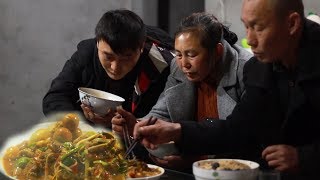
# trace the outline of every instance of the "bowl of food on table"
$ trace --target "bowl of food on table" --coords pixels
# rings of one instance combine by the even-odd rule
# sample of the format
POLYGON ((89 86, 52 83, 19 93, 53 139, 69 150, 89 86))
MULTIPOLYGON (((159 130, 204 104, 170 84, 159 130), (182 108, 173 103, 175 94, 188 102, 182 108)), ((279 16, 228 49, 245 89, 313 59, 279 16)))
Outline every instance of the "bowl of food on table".
POLYGON ((177 147, 176 146, 174 141, 170 141, 170 142, 157 145, 157 148, 155 149, 151 149, 147 148, 148 151, 151 155, 156 157, 159 158, 163 159, 166 156, 174 155, 178 155, 179 153, 179 151, 177 147))
POLYGON ((121 104, 126 100, 121 97, 111 93, 91 88, 81 87, 79 87, 78 90, 81 103, 86 105, 92 107, 93 112, 101 116, 105 116, 108 112, 109 109, 115 110, 117 106, 121 106, 121 104))
POLYGON ((13 136, 7 139, 4 143, 0 151, 0 172, 12 179, 31 179, 46 180, 57 179, 61 180, 78 179, 106 179, 121 180, 138 177, 150 179, 155 179, 160 177, 165 172, 162 168, 144 163, 137 160, 129 160, 124 158, 125 151, 119 138, 111 132, 101 127, 93 127, 80 118, 81 116, 75 113, 68 113, 63 115, 55 116, 55 120, 53 120, 39 123, 27 131, 13 136))
POLYGON ((236 180, 255 180, 258 178, 259 168, 259 164, 255 162, 246 160, 236 159, 205 159, 207 160, 202 160, 194 162, 193 165, 193 173, 195 177, 196 180, 231 180, 229 179, 236 180))
POLYGON ((147 164, 141 161, 135 160, 129 160, 128 164, 127 177, 126 179, 129 180, 158 180, 164 174, 165 170, 161 167, 155 165, 149 164, 147 164))

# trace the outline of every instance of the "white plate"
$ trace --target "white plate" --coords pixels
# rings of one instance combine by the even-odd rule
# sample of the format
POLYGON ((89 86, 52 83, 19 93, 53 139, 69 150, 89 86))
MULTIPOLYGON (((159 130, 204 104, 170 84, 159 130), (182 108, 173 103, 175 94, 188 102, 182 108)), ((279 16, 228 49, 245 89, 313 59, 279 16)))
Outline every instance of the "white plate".
MULTIPOLYGON (((28 130, 19 134, 9 137, 3 144, 3 145, 0 150, 0 172, 4 174, 6 176, 11 179, 15 179, 15 178, 10 176, 7 174, 6 173, 3 166, 3 159, 2 159, 7 149, 13 146, 17 145, 26 140, 29 140, 32 134, 37 130, 42 128, 46 128, 50 126, 51 125, 56 123, 56 121, 54 122, 46 122, 40 123, 34 126, 28 130)), ((83 131, 92 131, 101 132, 103 131, 108 132, 109 130, 100 126, 94 126, 94 127, 81 120, 80 120, 79 124, 79 128, 83 131)))
POLYGON ((160 169, 161 173, 156 175, 152 176, 137 178, 131 178, 127 177, 126 180, 156 180, 160 179, 160 177, 164 174, 165 170, 161 167, 155 165, 149 164, 147 164, 149 168, 156 168, 160 169))

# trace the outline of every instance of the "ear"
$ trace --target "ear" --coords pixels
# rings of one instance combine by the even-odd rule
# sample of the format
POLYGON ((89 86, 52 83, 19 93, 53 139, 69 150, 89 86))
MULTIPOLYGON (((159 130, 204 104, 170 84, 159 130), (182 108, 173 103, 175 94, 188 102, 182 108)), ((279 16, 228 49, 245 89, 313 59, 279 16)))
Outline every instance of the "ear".
POLYGON ((143 42, 143 45, 142 43, 140 51, 142 54, 145 46, 145 42, 143 42))
POLYGON ((301 20, 302 22, 301 16, 296 12, 294 12, 290 14, 288 18, 288 28, 290 35, 294 35, 297 34, 297 33, 301 27, 301 20))
POLYGON ((219 61, 222 57, 224 52, 224 47, 222 43, 218 43, 215 48, 216 59, 217 58, 219 61))

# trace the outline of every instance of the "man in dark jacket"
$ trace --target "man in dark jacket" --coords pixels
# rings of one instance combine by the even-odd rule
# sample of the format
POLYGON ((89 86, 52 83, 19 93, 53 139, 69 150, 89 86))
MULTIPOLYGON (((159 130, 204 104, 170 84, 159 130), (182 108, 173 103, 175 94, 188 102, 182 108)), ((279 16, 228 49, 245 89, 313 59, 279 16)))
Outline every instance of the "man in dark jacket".
POLYGON ((319 164, 320 160, 320 74, 320 26, 315 23, 304 18, 304 14, 302 0, 243 0, 242 20, 246 28, 248 41, 251 47, 255 57, 248 61, 244 68, 244 80, 246 91, 240 102, 234 109, 232 115, 228 117, 226 121, 217 121, 210 119, 202 123, 189 122, 169 123, 160 120, 153 126, 145 126, 146 122, 142 121, 135 126, 134 136, 144 136, 142 143, 151 149, 156 144, 171 141, 176 141, 184 153, 196 153, 200 154, 213 153, 220 153, 229 151, 242 150, 246 147, 252 147, 264 161, 266 166, 281 172, 283 179, 318 179, 320 168, 319 164))
POLYGON ((148 113, 157 100, 165 85, 166 79, 169 73, 170 63, 173 57, 169 50, 172 46, 173 40, 163 31, 157 28, 144 25, 142 19, 134 13, 128 10, 113 10, 105 13, 99 21, 95 29, 95 38, 82 41, 77 45, 77 50, 65 64, 62 71, 59 74, 52 82, 50 89, 43 99, 43 111, 46 116, 54 112, 67 111, 82 111, 87 119, 95 123, 100 123, 110 128, 110 121, 114 114, 110 112, 104 118, 92 112, 90 107, 84 105, 79 102, 78 87, 85 87, 93 88, 109 92, 122 97, 126 100, 122 105, 124 109, 132 113, 137 117, 142 117, 148 113))

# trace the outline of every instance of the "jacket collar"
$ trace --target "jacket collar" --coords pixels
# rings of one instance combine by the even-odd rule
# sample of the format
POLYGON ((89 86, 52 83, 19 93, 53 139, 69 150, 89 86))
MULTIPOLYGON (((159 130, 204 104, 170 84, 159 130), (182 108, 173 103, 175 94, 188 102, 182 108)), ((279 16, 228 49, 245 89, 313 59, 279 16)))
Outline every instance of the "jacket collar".
MULTIPOLYGON (((149 53, 148 55, 151 60, 153 65, 159 73, 162 73, 163 70, 168 67, 168 62, 166 62, 166 61, 163 54, 161 53, 166 53, 163 51, 167 51, 165 49, 160 47, 153 43, 149 51, 149 53)), ((170 58, 173 58, 173 56, 171 55, 172 57, 170 58)))
POLYGON ((224 47, 223 62, 222 67, 223 65, 223 74, 224 74, 221 80, 220 81, 219 86, 223 87, 227 87, 235 85, 237 82, 237 76, 238 62, 239 64, 238 58, 238 54, 235 49, 231 47, 229 43, 227 41, 223 40, 222 43, 224 47))
POLYGON ((141 95, 143 93, 150 87, 151 83, 156 81, 160 76, 163 71, 168 67, 171 60, 172 58, 173 60, 173 55, 167 50, 151 42, 149 42, 145 44, 144 52, 141 54, 140 61, 144 61, 143 66, 140 67, 140 71, 138 72, 138 76, 135 83, 135 91, 137 95, 141 95))

